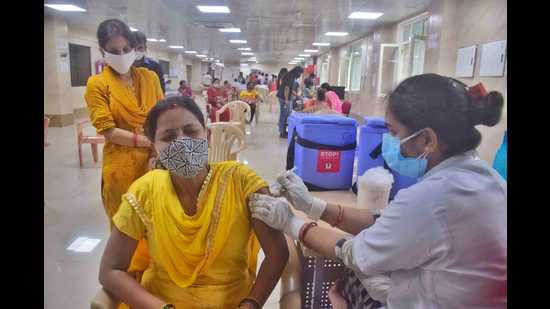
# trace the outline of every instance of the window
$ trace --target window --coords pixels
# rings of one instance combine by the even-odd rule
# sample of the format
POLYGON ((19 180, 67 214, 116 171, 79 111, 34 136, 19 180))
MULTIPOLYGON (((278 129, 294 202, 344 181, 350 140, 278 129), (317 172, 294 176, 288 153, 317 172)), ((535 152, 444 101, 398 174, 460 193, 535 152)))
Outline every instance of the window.
POLYGON ((340 59, 339 74, 338 81, 338 85, 346 87, 346 91, 348 87, 349 72, 349 69, 350 59, 348 54, 347 53, 342 57, 340 59))
POLYGON ((74 44, 69 44, 70 71, 71 81, 71 87, 85 86, 89 77, 91 76, 91 52, 90 47, 74 44))
POLYGON ((159 63, 162 69, 162 72, 164 76, 169 75, 170 69, 169 71, 170 65, 169 61, 161 60, 159 58, 159 63))
POLYGON ((329 59, 328 55, 324 55, 321 59, 320 76, 320 82, 321 84, 327 82, 328 82, 329 70, 329 59))
POLYGON ((361 74, 361 70, 362 64, 361 60, 362 56, 361 44, 356 44, 350 48, 350 55, 349 82, 347 86, 348 90, 353 91, 360 91, 361 74))
POLYGON ((397 72, 397 82, 401 81, 409 77, 423 73, 426 47, 426 42, 428 31, 428 14, 421 14, 421 15, 400 24, 398 37, 399 41, 399 56, 397 72))

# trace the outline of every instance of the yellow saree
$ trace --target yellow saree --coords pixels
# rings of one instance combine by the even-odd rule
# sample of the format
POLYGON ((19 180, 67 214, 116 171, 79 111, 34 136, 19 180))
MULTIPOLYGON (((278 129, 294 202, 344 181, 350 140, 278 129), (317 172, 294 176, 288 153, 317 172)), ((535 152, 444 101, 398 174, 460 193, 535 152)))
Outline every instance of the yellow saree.
POLYGON ((234 161, 210 164, 209 175, 197 200, 197 212, 192 217, 186 214, 180 204, 168 171, 164 170, 155 170, 148 173, 132 184, 113 220, 114 224, 120 231, 137 240, 146 237, 152 262, 144 273, 141 283, 148 291, 167 302, 174 303, 177 308, 236 308, 239 302, 248 295, 254 281, 256 272, 257 254, 260 248, 258 240, 251 228, 247 197, 262 188, 267 187, 267 183, 245 166, 234 161))
MULTIPOLYGON (((146 116, 150 110, 163 96, 158 78, 155 73, 144 68, 131 68, 131 72, 134 90, 125 86, 113 70, 107 66, 102 72, 89 78, 84 96, 87 103, 92 124, 99 133, 111 128, 119 128, 136 133, 142 133, 146 116)), ((102 202, 112 227, 112 218, 120 205, 122 196, 133 182, 147 172, 147 165, 151 149, 143 148, 129 147, 111 143, 107 141, 104 146, 103 153, 102 184, 102 202)), ((146 243, 140 242, 130 269, 135 270, 145 269, 148 261, 146 243)))

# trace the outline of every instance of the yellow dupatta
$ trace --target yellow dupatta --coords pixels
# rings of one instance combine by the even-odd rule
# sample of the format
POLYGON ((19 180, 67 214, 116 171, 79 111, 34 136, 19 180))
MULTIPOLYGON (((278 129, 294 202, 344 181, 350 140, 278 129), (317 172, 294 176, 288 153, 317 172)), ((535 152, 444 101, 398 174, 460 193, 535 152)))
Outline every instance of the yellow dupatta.
MULTIPOLYGON (((243 186, 241 176, 237 170, 238 166, 236 162, 225 162, 211 167, 204 192, 198 197, 197 204, 199 208, 194 216, 186 215, 180 205, 164 205, 160 211, 153 212, 152 221, 154 225, 149 236, 155 238, 156 249, 154 248, 158 258, 174 283, 183 288, 193 285, 200 275, 208 272, 209 268, 219 255, 228 242, 232 225, 242 223, 237 221, 238 212, 247 211, 245 202, 244 209, 236 206, 243 204, 238 199, 245 199, 250 194, 266 186, 265 180, 258 179, 243 186), (234 192, 243 192, 242 196, 235 196, 234 192)), ((257 257, 260 247, 255 235, 252 231, 248 244, 248 259, 249 273, 253 279, 256 273, 257 257)))
POLYGON ((110 95, 109 102, 109 106, 117 126, 126 129, 137 130, 141 130, 147 115, 152 107, 163 97, 162 90, 159 94, 160 84, 155 73, 150 71, 145 68, 138 68, 132 67, 130 71, 132 78, 134 87, 138 95, 136 95, 133 90, 128 88, 119 80, 118 76, 111 68, 107 66, 102 73, 109 88, 110 95))

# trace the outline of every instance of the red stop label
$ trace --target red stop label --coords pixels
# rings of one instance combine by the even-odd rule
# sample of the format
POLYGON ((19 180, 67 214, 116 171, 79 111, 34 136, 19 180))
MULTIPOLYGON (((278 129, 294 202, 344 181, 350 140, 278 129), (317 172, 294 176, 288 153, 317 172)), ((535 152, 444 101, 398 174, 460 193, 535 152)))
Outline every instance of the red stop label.
POLYGON ((326 150, 318 150, 317 167, 317 172, 326 173, 335 173, 339 172, 340 166, 340 157, 341 153, 340 151, 326 150))

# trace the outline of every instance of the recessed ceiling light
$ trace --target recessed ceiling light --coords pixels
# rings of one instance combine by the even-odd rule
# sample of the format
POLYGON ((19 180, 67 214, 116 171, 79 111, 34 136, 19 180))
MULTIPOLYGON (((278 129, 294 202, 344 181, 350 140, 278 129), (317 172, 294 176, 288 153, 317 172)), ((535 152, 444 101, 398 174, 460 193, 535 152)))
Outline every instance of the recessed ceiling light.
POLYGON ((147 38, 147 41, 152 42, 158 42, 158 40, 154 38, 147 38))
POLYGON ((325 35, 330 36, 347 36, 348 34, 348 32, 326 32, 325 35))
POLYGON ((311 45, 315 46, 330 46, 330 43, 318 42, 316 42, 311 45))
POLYGON ((302 57, 311 57, 311 55, 309 54, 300 54, 297 56, 302 57))
POLYGON ((241 55, 250 56, 254 55, 254 53, 250 52, 242 52, 241 55))
POLYGON ((240 33, 241 31, 241 29, 239 28, 223 28, 219 29, 220 32, 231 33, 240 33))
POLYGON ((197 52, 196 51, 188 50, 189 51, 185 51, 184 53, 191 54, 196 54, 197 52))
POLYGON ((139 31, 139 29, 133 27, 129 27, 132 32, 139 31))
POLYGON ((245 44, 248 42, 245 40, 231 40, 228 42, 232 43, 237 44, 245 44))
POLYGON ((249 51, 252 49, 248 47, 244 48, 238 48, 238 50, 243 51, 249 51))
POLYGON ((182 49, 185 47, 181 45, 171 45, 167 47, 170 47, 168 48, 177 49, 182 49))
POLYGON ((196 55, 196 57, 202 58, 206 58, 207 56, 208 55, 199 54, 201 55, 196 55))
POLYGON ((86 10, 77 6, 70 4, 44 4, 44 6, 57 10, 61 11, 74 12, 86 12, 86 10))
POLYGON ((159 39, 159 42, 166 42, 166 40, 164 39, 159 39))
POLYGON ((320 51, 316 49, 315 49, 305 49, 304 52, 309 53, 316 53, 320 51))
POLYGON ((382 16, 383 14, 384 13, 368 12, 354 12, 348 16, 348 18, 353 19, 376 19, 382 16))
POLYGON ((226 6, 197 6, 197 8, 200 12, 205 13, 230 13, 230 11, 228 7, 226 6))

